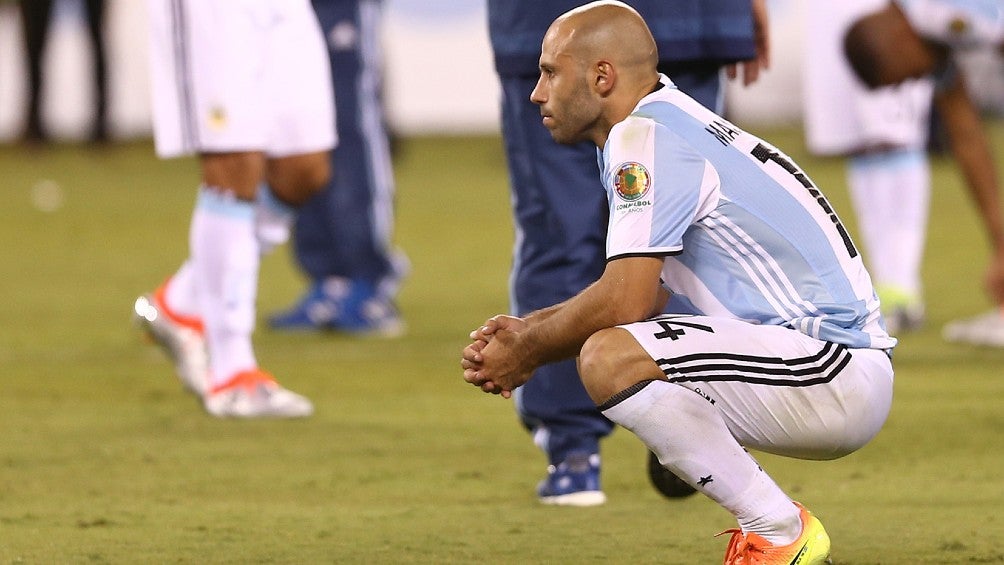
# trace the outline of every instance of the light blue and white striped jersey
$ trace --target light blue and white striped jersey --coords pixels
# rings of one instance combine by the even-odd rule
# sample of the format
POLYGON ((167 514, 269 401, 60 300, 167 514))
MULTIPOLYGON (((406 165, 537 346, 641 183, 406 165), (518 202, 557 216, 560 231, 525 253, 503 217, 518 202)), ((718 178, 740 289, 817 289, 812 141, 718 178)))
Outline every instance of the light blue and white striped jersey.
POLYGON ((897 0, 897 4, 901 7, 912 27, 924 38, 958 48, 969 48, 1000 44, 1004 39, 1004 0, 897 0))
POLYGON ((667 77, 661 76, 662 87, 642 99, 629 117, 613 127, 599 158, 603 183, 608 193, 610 216, 607 243, 607 259, 636 255, 666 255, 662 278, 677 303, 693 313, 742 319, 753 323, 789 326, 810 336, 858 348, 890 349, 897 343, 882 328, 877 297, 857 249, 823 195, 790 159, 768 143, 740 129, 679 91, 667 77))

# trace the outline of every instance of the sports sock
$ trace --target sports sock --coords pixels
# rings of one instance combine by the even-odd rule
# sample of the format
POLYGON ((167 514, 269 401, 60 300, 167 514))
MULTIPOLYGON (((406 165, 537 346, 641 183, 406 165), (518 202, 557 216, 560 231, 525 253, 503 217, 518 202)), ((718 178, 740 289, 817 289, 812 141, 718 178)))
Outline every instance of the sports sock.
POLYGON ((255 207, 253 203, 236 199, 231 193, 223 193, 204 187, 199 192, 190 235, 191 261, 198 290, 199 308, 203 316, 210 359, 212 386, 223 384, 239 371, 255 369, 257 365, 251 341, 255 320, 255 306, 259 260, 259 246, 255 234, 255 207))
POLYGON ((611 420, 633 432, 651 450, 656 454, 663 465, 689 484, 710 497, 733 514, 744 532, 755 532, 776 545, 788 545, 801 534, 799 510, 757 463, 736 441, 716 408, 689 389, 663 381, 652 381, 645 386, 614 404, 601 406, 603 414, 611 420))
POLYGON ((848 183, 868 259, 869 269, 877 286, 891 287, 917 299, 921 297, 921 267, 926 233, 930 192, 930 172, 926 157, 922 149, 901 149, 853 157, 848 162, 848 183))
POLYGON ((296 208, 278 199, 269 186, 263 183, 258 188, 255 204, 255 233, 258 239, 261 254, 265 255, 289 240, 291 228, 295 218, 296 208))
POLYGON ((196 287, 194 279, 194 270, 191 260, 187 260, 168 281, 164 290, 166 303, 172 313, 185 317, 194 318, 201 318, 198 306, 196 287))

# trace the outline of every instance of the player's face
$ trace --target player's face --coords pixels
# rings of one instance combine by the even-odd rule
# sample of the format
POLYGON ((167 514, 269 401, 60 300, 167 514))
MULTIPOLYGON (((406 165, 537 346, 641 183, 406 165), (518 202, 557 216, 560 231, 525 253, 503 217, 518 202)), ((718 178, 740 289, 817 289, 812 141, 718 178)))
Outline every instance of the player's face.
POLYGON ((556 49, 554 34, 549 33, 544 40, 540 62, 540 76, 536 85, 530 95, 530 100, 540 106, 543 124, 549 131, 556 142, 566 144, 592 139, 591 133, 600 115, 598 104, 593 98, 585 70, 573 57, 556 49))

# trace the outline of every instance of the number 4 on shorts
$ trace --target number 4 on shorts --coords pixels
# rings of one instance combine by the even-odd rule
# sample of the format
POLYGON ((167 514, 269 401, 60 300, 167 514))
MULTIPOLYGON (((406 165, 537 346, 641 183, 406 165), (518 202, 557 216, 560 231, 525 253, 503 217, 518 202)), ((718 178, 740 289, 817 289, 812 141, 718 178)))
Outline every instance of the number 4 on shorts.
POLYGON ((653 334, 655 338, 660 339, 670 338, 675 341, 687 332, 682 328, 689 328, 714 333, 714 330, 709 326, 691 322, 684 321, 680 318, 665 318, 657 320, 653 320, 664 330, 653 334))

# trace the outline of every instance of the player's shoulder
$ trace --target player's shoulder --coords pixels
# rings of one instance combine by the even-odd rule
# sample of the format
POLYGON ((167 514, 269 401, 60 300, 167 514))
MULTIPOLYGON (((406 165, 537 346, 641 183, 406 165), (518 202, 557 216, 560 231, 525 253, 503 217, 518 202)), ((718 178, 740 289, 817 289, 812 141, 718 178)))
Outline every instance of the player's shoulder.
POLYGON ((657 136, 661 136, 671 132, 671 124, 681 116, 689 112, 682 104, 687 98, 675 86, 671 88, 664 88, 655 93, 643 98, 633 112, 620 122, 614 125, 608 138, 618 143, 636 144, 644 140, 650 142, 657 136))
POLYGON ((612 127, 608 136, 606 146, 606 151, 614 161, 629 160, 637 161, 645 155, 651 154, 651 149, 655 141, 655 133, 658 126, 657 122, 651 118, 641 115, 632 114, 612 127))
POLYGON ((611 142, 620 144, 633 142, 651 135, 653 135, 654 131, 658 124, 653 118, 644 115, 632 114, 613 126, 608 137, 611 142))

